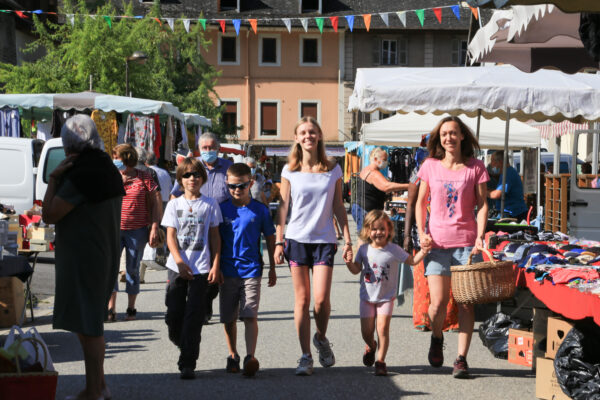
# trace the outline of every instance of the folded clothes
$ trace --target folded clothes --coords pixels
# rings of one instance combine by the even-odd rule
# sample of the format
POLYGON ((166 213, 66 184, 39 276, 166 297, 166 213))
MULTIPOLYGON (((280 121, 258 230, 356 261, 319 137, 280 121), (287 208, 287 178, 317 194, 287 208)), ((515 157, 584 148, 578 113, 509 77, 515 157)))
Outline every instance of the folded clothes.
POLYGON ((597 270, 588 268, 555 268, 548 272, 554 284, 567 283, 572 280, 577 279, 582 279, 588 281, 598 279, 600 279, 600 275, 597 270))

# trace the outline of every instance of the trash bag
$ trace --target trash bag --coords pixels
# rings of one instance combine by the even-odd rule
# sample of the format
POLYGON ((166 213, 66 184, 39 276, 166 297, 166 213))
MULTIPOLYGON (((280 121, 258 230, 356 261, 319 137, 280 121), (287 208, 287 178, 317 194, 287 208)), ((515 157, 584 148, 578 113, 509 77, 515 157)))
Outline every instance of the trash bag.
POLYGON ((491 352, 496 358, 503 359, 508 359, 508 332, 510 328, 517 329, 523 329, 525 326, 520 319, 498 312, 479 325, 479 335, 482 342, 491 352))
POLYGON ((576 324, 567 335, 559 348, 555 357, 554 364, 555 371, 558 382, 563 392, 571 398, 577 400, 600 400, 600 327, 591 321, 584 321, 576 324))

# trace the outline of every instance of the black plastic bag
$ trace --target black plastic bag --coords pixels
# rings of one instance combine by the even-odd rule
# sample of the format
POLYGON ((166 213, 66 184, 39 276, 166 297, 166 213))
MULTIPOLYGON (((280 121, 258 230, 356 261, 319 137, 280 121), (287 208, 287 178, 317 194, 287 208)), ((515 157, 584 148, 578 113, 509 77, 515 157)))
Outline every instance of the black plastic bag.
POLYGON ((517 329, 522 329, 525 327, 521 320, 500 312, 493 315, 481 324, 479 328, 479 336, 483 343, 491 352, 496 358, 503 359, 508 359, 508 332, 510 328, 517 329))
POLYGON ((600 400, 600 327, 591 321, 584 321, 576 324, 566 336, 558 350, 554 362, 554 366, 557 379, 564 393, 574 400, 600 400))

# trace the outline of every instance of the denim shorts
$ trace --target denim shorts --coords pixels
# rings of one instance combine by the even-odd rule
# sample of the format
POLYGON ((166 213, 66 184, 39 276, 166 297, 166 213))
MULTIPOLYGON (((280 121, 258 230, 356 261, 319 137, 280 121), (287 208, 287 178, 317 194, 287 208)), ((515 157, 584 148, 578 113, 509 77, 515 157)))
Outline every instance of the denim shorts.
MULTIPOLYGON (((424 258, 425 270, 425 276, 434 275, 451 276, 450 266, 465 265, 468 263, 468 257, 474 247, 470 246, 467 247, 451 248, 445 249, 433 248, 429 254, 424 258)), ((481 253, 473 256, 472 263, 483 261, 481 253)))
POLYGON ((284 254, 289 263, 289 267, 302 266, 326 265, 332 267, 334 264, 334 257, 337 250, 337 244, 333 243, 301 243, 291 239, 286 239, 284 250, 284 254))

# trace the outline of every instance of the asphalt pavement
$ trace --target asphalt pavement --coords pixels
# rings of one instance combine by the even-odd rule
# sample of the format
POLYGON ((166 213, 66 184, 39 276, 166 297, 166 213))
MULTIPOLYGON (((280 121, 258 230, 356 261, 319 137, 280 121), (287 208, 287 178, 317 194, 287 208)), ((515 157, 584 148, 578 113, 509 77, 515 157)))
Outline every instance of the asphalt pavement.
MULTIPOLYGON (((138 317, 136 321, 125 322, 126 294, 120 292, 117 302, 118 321, 105 325, 106 350, 105 375, 114 399, 173 399, 177 398, 244 399, 450 399, 535 399, 535 374, 528 368, 510 364, 505 360, 496 359, 483 345, 475 332, 468 358, 472 379, 458 380, 451 378, 452 365, 457 349, 457 333, 445 333, 445 361, 442 368, 431 368, 427 361, 430 334, 414 330, 412 322, 412 292, 408 292, 405 304, 395 308, 390 331, 390 346, 386 362, 390 374, 386 377, 374 377, 373 369, 362 366, 363 341, 360 334, 358 277, 348 272, 340 254, 336 254, 331 297, 332 311, 327 337, 333 343, 336 365, 327 369, 320 367, 314 347, 315 371, 311 377, 297 377, 293 373, 301 354, 293 322, 293 287, 287 266, 277 266, 278 281, 276 287, 268 288, 265 275, 262 288, 259 316, 259 334, 256 354, 261 369, 253 379, 225 372, 227 350, 222 325, 218 323, 218 300, 215 301, 215 315, 210 324, 204 327, 195 381, 180 381, 177 367, 178 349, 169 341, 164 321, 165 307, 164 303, 166 271, 148 271, 137 302, 138 317)), ((59 372, 57 400, 78 393, 84 386, 85 378, 82 352, 75 334, 51 329, 54 265, 38 263, 33 279, 33 290, 39 299, 34 325, 47 343, 55 366, 59 372)), ((238 323, 238 349, 244 358, 243 323, 238 323)), ((0 343, 4 341, 7 330, 0 330, 0 343)))

